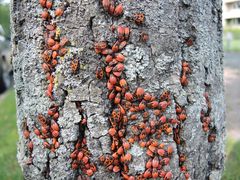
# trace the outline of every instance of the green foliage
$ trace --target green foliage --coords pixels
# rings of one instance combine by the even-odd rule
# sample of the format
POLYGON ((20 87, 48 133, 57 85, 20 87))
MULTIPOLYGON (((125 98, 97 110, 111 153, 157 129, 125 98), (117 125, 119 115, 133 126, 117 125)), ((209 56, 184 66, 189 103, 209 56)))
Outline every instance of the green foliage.
POLYGON ((10 38, 10 15, 9 4, 0 4, 0 24, 2 25, 5 32, 6 33, 5 36, 10 38))
POLYGON ((16 155, 17 150, 16 149, 16 145, 18 138, 16 123, 16 111, 15 100, 14 91, 10 90, 6 95, 0 102, 0 166, 0 179, 3 180, 19 180, 23 179, 21 171, 19 166, 17 162, 16 155))
POLYGON ((225 164, 225 169, 224 174, 222 178, 222 180, 239 180, 240 178, 240 141, 234 140, 230 138, 228 138, 226 146, 226 150, 227 160, 225 164))

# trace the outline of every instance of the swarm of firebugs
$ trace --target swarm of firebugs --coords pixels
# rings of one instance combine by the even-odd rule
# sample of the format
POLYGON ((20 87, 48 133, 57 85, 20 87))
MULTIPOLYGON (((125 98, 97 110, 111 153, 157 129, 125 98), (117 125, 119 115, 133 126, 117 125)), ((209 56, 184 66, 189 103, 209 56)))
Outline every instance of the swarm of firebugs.
MULTIPOLYGON (((106 41, 96 42, 94 46, 95 52, 103 57, 105 66, 98 66, 96 69, 96 78, 100 79, 107 78, 106 86, 108 90, 108 98, 112 105, 111 115, 109 117, 110 128, 108 132, 112 140, 111 148, 112 154, 99 156, 99 161, 110 171, 117 173, 121 173, 123 179, 132 180, 137 179, 160 178, 167 180, 172 179, 173 175, 171 171, 165 171, 163 166, 169 166, 173 151, 172 145, 165 144, 160 141, 163 134, 169 135, 173 134, 174 141, 180 146, 181 142, 180 133, 182 128, 181 124, 187 119, 185 108, 177 104, 176 109, 177 119, 167 118, 164 114, 166 110, 171 104, 171 95, 169 91, 165 91, 158 97, 146 92, 143 87, 138 87, 133 91, 131 91, 125 78, 124 70, 125 68, 124 62, 126 57, 120 52, 127 46, 131 33, 131 29, 123 25, 112 27, 112 33, 116 33, 117 37, 116 41, 112 44, 106 41), (129 164, 134 157, 128 151, 131 147, 133 143, 138 143, 140 147, 146 150, 147 159, 144 172, 135 176, 129 174, 129 164), (129 137, 126 136, 128 123, 132 121, 138 122, 130 127, 129 137)), ((64 14, 64 7, 53 8, 53 0, 38 0, 43 10, 40 15, 44 23, 44 49, 41 56, 43 61, 42 67, 46 75, 46 80, 49 82, 46 94, 52 101, 56 98, 54 95, 54 85, 55 81, 54 72, 60 57, 63 57, 69 50, 65 47, 70 41, 65 37, 61 38, 59 29, 52 20, 64 14), (50 15, 54 14, 54 18, 50 15), (51 14, 50 11, 55 11, 51 14)), ((38 124, 36 124, 33 131, 40 138, 44 140, 43 146, 54 152, 60 145, 58 141, 60 133, 60 128, 57 122, 59 115, 59 106, 53 102, 47 113, 47 117, 41 114, 38 115, 38 124)), ((72 169, 79 169, 88 176, 92 176, 97 170, 96 166, 90 162, 90 153, 87 147, 86 138, 82 135, 76 143, 74 151, 69 155, 72 160, 72 169)), ((121 17, 124 13, 124 7, 122 3, 117 4, 112 0, 101 0, 101 4, 105 12, 114 17, 121 17)), ((188 86, 188 76, 191 72, 189 65, 185 60, 182 63, 182 71, 180 81, 182 86, 188 86)), ((84 132, 87 123, 87 119, 81 106, 81 102, 76 102, 76 105, 82 118, 79 124, 79 130, 84 132)), ((184 162, 188 158, 183 154, 178 154, 180 169, 184 174, 186 179, 189 179, 190 175, 184 162)), ((143 26, 145 21, 145 13, 135 13, 132 18, 136 25, 143 26)), ((204 131, 208 131, 210 122, 209 112, 206 113, 202 112, 201 117, 204 131)), ((79 66, 78 58, 71 61, 71 69, 73 74, 77 73, 79 66)), ((145 42, 149 41, 149 35, 145 32, 141 32, 140 37, 140 41, 145 42)), ((23 134, 26 139, 30 139, 30 132, 29 127, 25 124, 23 134)), ((206 101, 208 105, 208 112, 212 108, 208 95, 205 95, 206 101)), ((211 133, 208 138, 209 142, 215 141, 216 135, 211 133)), ((28 145, 29 152, 31 153, 33 148, 33 142, 29 140, 28 145)))

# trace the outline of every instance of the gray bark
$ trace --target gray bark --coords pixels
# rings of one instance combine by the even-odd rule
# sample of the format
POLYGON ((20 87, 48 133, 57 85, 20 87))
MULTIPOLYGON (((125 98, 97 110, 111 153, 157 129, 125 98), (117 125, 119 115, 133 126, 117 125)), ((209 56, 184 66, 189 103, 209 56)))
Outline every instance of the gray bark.
MULTIPOLYGON (((23 1, 11 0, 12 42, 13 64, 17 104, 17 122, 19 135, 18 152, 17 157, 26 179, 75 179, 81 172, 71 169, 72 161, 69 157, 73 150, 79 134, 79 123, 81 118, 74 102, 80 101, 87 118, 87 128, 84 132, 87 140, 87 148, 92 154, 90 158, 97 166, 97 170, 92 177, 99 179, 121 179, 120 173, 109 172, 98 160, 100 155, 110 153, 111 138, 108 133, 110 126, 108 121, 111 105, 107 98, 106 80, 98 80, 95 76, 95 70, 100 58, 94 51, 94 43, 105 40, 111 43, 116 39, 109 28, 111 24, 127 26, 131 28, 130 38, 126 47, 122 52, 126 56, 125 69, 126 79, 132 92, 139 86, 158 97, 165 89, 171 92, 171 104, 166 113, 167 118, 176 118, 175 105, 180 105, 186 109, 187 119, 181 124, 182 128, 180 136, 183 143, 179 145, 174 142, 173 135, 163 135, 159 141, 172 145, 174 149, 170 164, 165 170, 173 172, 173 179, 184 179, 184 175, 179 169, 179 155, 184 153, 187 159, 185 164, 192 179, 209 179, 216 180, 220 179, 224 164, 225 120, 223 86, 223 76, 221 6, 221 0, 206 0, 198 1, 186 0, 144 1, 138 0, 132 1, 120 0, 124 7, 124 15, 119 18, 113 18, 104 11, 99 1, 95 0, 66 0, 67 5, 62 17, 55 18, 57 25, 61 30, 61 37, 66 36, 72 44, 67 47, 71 50, 56 67, 55 75, 58 81, 54 88, 54 94, 57 98, 56 102, 60 105, 59 109, 60 115, 58 122, 60 129, 60 146, 54 153, 42 146, 43 140, 36 136, 33 131, 35 125, 38 124, 37 115, 42 114, 47 116, 47 111, 52 103, 45 94, 48 84, 41 66, 42 62, 41 56, 44 38, 43 33, 44 29, 42 20, 39 15, 42 9, 37 1, 23 1), (202 129, 202 124, 200 116, 202 109, 207 112, 207 104, 204 95, 206 91, 209 95, 212 107, 210 114, 211 120, 211 130, 205 133, 202 129), (186 87, 182 86, 179 80, 182 70, 182 60, 186 60, 189 64, 192 72, 188 75, 189 83, 186 87), (33 143, 32 163, 28 164, 30 154, 26 146, 28 142, 23 136, 24 122, 27 123, 30 133, 30 138, 33 143), (146 17, 144 25, 138 26, 127 18, 138 12, 143 12, 146 17), (80 60, 80 71, 76 74, 71 74, 70 63, 74 56, 80 60), (139 41, 139 34, 143 31, 149 34, 149 40, 145 43, 139 41), (210 143, 207 139, 211 132, 216 134, 216 140, 210 143), (193 41, 193 46, 188 46, 186 42, 190 37, 193 41)), ((145 151, 136 142, 130 150, 133 160, 129 166, 131 176, 144 172, 146 159, 145 151)), ((54 0, 54 8, 61 3, 54 0)))

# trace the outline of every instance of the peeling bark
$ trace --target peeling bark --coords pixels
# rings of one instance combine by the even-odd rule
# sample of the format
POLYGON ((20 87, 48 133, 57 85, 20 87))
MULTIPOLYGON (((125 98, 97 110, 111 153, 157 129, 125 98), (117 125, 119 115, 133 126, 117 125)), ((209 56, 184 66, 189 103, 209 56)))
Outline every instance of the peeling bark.
MULTIPOLYGON (((223 88, 223 76, 221 6, 221 0, 204 0, 200 1, 184 0, 153 1, 147 0, 143 1, 139 0, 132 1, 120 0, 124 8, 124 14, 120 18, 112 17, 105 12, 100 2, 96 0, 76 0, 54 1, 54 8, 65 3, 65 10, 63 15, 54 20, 61 31, 61 37, 67 37, 71 43, 66 47, 70 50, 59 62, 54 73, 56 82, 54 89, 55 102, 60 105, 59 110, 60 116, 57 122, 60 127, 60 135, 59 139, 60 147, 53 152, 43 147, 43 140, 39 138, 33 133, 38 114, 47 115, 47 111, 52 102, 45 94, 48 84, 41 66, 42 62, 41 55, 43 49, 44 35, 44 28, 43 23, 39 15, 43 10, 37 1, 21 1, 11 0, 12 44, 13 64, 17 105, 17 122, 19 135, 18 152, 17 157, 23 171, 25 179, 77 179, 82 172, 71 168, 72 161, 70 156, 79 137, 79 124, 83 116, 76 103, 79 101, 87 119, 87 126, 84 132, 87 142, 88 149, 91 154, 90 160, 97 165, 97 170, 92 177, 96 179, 121 179, 121 174, 109 172, 99 161, 99 157, 104 154, 111 154, 111 139, 108 133, 110 126, 108 119, 112 109, 111 104, 107 96, 106 79, 98 80, 95 76, 95 70, 101 59, 94 51, 94 43, 101 41, 115 42, 116 38, 110 29, 110 25, 120 25, 130 27, 131 31, 130 38, 127 45, 121 53, 126 57, 124 74, 132 92, 138 87, 142 87, 146 91, 159 97, 167 89, 171 94, 171 103, 165 114, 169 118, 177 118, 175 107, 180 106, 185 109, 188 118, 179 125, 181 143, 177 144, 174 140, 174 135, 163 135, 160 141, 173 146, 174 149, 170 164, 165 170, 170 170, 173 174, 173 179, 184 179, 184 174, 180 171, 179 158, 182 153, 186 156, 186 161, 184 162, 192 179, 220 179, 224 164, 225 118, 223 88), (208 112, 208 105, 204 95, 206 91, 209 95, 212 110, 208 115, 211 119, 210 131, 204 133, 200 116, 202 111, 208 112), (187 86, 181 86, 180 79, 182 71, 182 60, 187 60, 192 71, 188 76, 189 82, 187 86), (29 142, 23 136, 23 125, 26 121, 30 134, 30 138, 33 143, 33 149, 31 153, 32 163, 29 163, 29 151, 26 147, 29 142), (145 24, 138 26, 131 19, 134 14, 140 12, 145 14, 145 24), (79 73, 73 74, 70 67, 72 59, 79 59, 79 73), (140 35, 143 31, 149 35, 149 40, 145 43, 140 40, 140 35), (208 143, 208 137, 213 132, 216 136, 216 140, 208 143)), ((132 155, 132 161, 129 165, 131 175, 135 175, 145 171, 146 155, 145 151, 135 142, 129 151, 132 155)), ((130 138, 131 133, 128 129, 126 135, 130 138)))

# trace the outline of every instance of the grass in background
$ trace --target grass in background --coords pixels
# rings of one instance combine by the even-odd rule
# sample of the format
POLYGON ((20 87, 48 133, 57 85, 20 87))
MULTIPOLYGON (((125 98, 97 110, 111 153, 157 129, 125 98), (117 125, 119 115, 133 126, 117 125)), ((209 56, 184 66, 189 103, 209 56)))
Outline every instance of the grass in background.
POLYGON ((238 140, 236 140, 230 137, 228 137, 226 147, 226 152, 227 158, 225 164, 225 169, 224 174, 222 178, 222 180, 240 180, 240 141, 238 140))
POLYGON ((223 45, 225 53, 226 52, 240 52, 240 39, 236 39, 232 40, 232 41, 229 49, 227 46, 227 44, 226 40, 223 41, 223 45))
POLYGON ((224 30, 224 34, 227 32, 231 32, 233 34, 234 38, 239 39, 240 39, 240 28, 229 28, 225 27, 224 30))
POLYGON ((16 123, 16 112, 15 99, 14 90, 10 90, 5 94, 3 99, 1 99, 0 104, 0 180, 18 180, 23 179, 21 171, 19 166, 17 162, 16 155, 17 150, 16 149, 16 145, 18 138, 16 123))
POLYGON ((0 4, 0 23, 2 26, 6 34, 5 34, 9 39, 10 37, 10 15, 9 4, 0 4))
POLYGON ((223 39, 223 43, 224 51, 227 52, 240 52, 240 29, 236 28, 224 28, 223 39), (233 37, 233 39, 231 43, 230 48, 227 47, 227 44, 226 35, 228 32, 232 33, 233 37))
MULTIPOLYGON (((5 98, 0 101, 0 180, 21 180, 23 179, 21 170, 17 162, 16 155, 16 145, 18 137, 17 133, 16 120, 16 112, 15 103, 14 92, 15 91, 11 90, 6 93, 5 98)), ((222 180, 240 180, 240 141, 235 140, 231 138, 227 138, 226 150, 227 160, 225 164, 225 170, 223 175, 222 180)))

